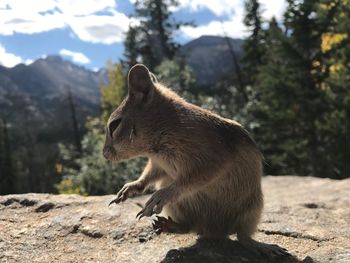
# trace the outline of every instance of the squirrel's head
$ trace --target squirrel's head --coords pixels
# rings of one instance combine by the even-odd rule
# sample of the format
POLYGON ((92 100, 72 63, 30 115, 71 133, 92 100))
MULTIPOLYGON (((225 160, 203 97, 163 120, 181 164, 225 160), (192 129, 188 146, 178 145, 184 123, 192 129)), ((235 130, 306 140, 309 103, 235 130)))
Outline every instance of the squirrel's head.
POLYGON ((130 70, 128 74, 128 95, 117 109, 113 112, 109 118, 106 129, 106 137, 103 154, 106 159, 117 161, 123 160, 145 155, 147 153, 149 146, 149 139, 152 134, 152 128, 150 124, 156 113, 153 99, 155 92, 155 85, 153 81, 156 81, 154 75, 149 71, 147 67, 141 64, 135 64, 130 70))

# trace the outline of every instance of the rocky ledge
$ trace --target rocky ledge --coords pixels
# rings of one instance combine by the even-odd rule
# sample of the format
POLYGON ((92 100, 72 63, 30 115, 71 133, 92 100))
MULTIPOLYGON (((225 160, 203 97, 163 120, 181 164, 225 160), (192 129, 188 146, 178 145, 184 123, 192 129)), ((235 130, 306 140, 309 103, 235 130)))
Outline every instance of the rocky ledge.
POLYGON ((263 184, 265 199, 265 210, 255 239, 261 242, 277 244, 290 252, 294 256, 271 259, 251 254, 238 244, 234 236, 229 240, 198 240, 195 235, 155 234, 151 227, 150 219, 137 220, 135 216, 140 209, 140 205, 146 200, 147 196, 131 199, 120 205, 107 206, 113 196, 87 197, 71 195, 29 194, 0 196, 0 262, 153 262, 238 262, 333 262, 340 263, 350 262, 350 179, 339 181, 307 177, 283 176, 285 177, 264 177, 263 184))

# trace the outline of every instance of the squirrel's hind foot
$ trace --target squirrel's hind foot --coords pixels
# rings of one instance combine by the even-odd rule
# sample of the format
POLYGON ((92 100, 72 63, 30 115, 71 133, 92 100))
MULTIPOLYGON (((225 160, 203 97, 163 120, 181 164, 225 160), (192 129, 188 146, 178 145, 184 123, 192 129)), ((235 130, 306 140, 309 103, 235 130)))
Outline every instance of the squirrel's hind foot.
POLYGON ((175 233, 182 234, 187 233, 189 232, 187 227, 181 224, 174 222, 171 217, 165 218, 166 217, 156 216, 153 220, 152 225, 157 234, 164 233, 175 233))

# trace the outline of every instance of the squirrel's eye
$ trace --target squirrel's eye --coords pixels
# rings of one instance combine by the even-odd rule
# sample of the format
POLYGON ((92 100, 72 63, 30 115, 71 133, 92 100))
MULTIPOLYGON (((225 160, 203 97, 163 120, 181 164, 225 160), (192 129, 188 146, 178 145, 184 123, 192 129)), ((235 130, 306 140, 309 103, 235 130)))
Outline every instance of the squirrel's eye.
POLYGON ((111 138, 114 131, 115 131, 121 122, 121 118, 117 119, 116 119, 112 121, 109 125, 109 131, 111 138))

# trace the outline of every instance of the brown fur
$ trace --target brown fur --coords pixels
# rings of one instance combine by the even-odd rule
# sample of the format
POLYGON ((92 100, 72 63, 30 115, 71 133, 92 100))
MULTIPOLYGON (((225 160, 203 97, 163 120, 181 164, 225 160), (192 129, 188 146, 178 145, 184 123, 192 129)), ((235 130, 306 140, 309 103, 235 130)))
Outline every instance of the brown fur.
MULTIPOLYGON (((262 164, 262 156, 247 132, 239 123, 225 118, 187 102, 172 91, 158 83, 154 83, 146 67, 142 65, 136 65, 129 72, 129 94, 120 106, 111 114, 107 127, 104 155, 108 159, 118 161, 139 156, 149 157, 149 161, 140 178, 123 189, 132 189, 133 193, 141 191, 150 185, 156 184, 158 190, 171 186, 173 190, 166 199, 164 203, 163 212, 185 228, 204 236, 223 237, 236 233, 239 239, 247 239, 255 232, 263 206, 263 198, 261 188, 262 164), (113 133, 113 121, 121 118, 120 123, 113 133)), ((119 196, 124 200, 132 194, 125 190, 119 196)))

